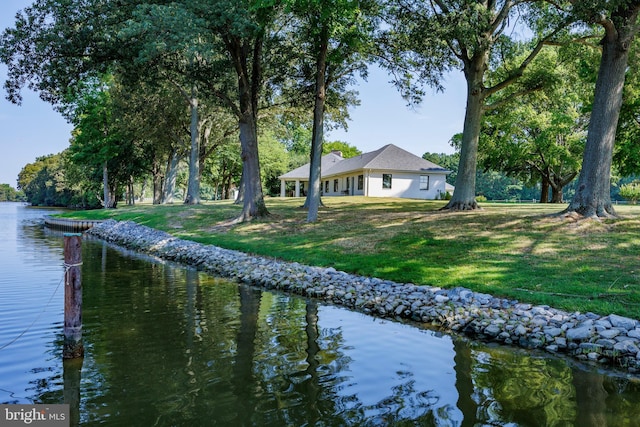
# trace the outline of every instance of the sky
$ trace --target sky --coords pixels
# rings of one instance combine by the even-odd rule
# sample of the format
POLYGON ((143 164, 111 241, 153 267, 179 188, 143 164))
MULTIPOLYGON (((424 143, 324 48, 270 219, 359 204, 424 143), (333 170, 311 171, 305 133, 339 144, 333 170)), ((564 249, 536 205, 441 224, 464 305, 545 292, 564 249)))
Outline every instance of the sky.
MULTIPOLYGON (((444 83, 445 91, 438 94, 427 87, 427 95, 419 107, 409 108, 396 90, 389 82, 389 78, 384 71, 373 68, 366 82, 361 80, 355 88, 359 93, 361 104, 350 110, 351 119, 347 131, 336 130, 326 133, 325 140, 339 140, 349 143, 364 152, 372 151, 391 143, 419 156, 426 152, 451 153, 455 150, 448 143, 454 134, 462 132, 465 101, 465 83, 461 72, 450 75, 444 83)), ((15 188, 19 171, 28 163, 34 162, 37 157, 61 152, 68 147, 72 126, 47 103, 41 100, 36 93, 24 89, 22 105, 18 106, 7 101, 5 88, 0 86, 0 184, 8 184, 15 188)), ((0 29, 14 26, 16 12, 30 5, 33 0, 0 0, 0 29)), ((0 63, 0 83, 5 84, 7 67, 0 63)))

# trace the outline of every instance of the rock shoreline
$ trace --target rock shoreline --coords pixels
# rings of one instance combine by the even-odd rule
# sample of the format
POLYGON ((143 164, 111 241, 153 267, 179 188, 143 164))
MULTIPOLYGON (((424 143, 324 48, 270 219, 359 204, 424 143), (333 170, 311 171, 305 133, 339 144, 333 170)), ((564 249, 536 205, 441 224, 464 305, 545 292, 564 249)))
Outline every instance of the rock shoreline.
POLYGON ((547 306, 535 306, 476 292, 460 287, 451 289, 402 283, 350 274, 330 268, 312 267, 293 262, 285 262, 179 239, 167 233, 128 221, 121 222, 107 220, 89 229, 87 233, 118 245, 165 259, 190 265, 209 273, 269 289, 281 290, 315 298, 363 312, 377 317, 402 318, 450 329, 487 342, 496 342, 531 349, 541 349, 554 354, 564 354, 580 360, 613 367, 635 374, 640 373, 640 324, 638 320, 615 315, 602 316, 591 313, 570 313, 547 306))

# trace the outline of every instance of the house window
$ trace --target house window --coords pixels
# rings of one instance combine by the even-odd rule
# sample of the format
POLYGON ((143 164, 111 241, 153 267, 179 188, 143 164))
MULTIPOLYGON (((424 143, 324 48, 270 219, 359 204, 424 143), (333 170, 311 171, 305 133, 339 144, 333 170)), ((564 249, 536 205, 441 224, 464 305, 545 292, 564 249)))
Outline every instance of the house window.
POLYGON ((363 187, 364 179, 363 175, 358 175, 358 179, 357 188, 359 190, 363 190, 363 187))
POLYGON ((420 190, 429 190, 429 176, 427 175, 421 175, 420 178, 420 190))
POLYGON ((327 181, 329 180, 325 181, 325 193, 329 193, 329 181, 327 181))
POLYGON ((391 189, 392 187, 392 174, 382 174, 382 188, 385 189, 391 189))
POLYGON ((350 188, 350 179, 348 176, 346 179, 346 190, 348 191, 350 188))
POLYGON ((334 193, 338 192, 338 179, 336 179, 334 180, 333 191, 334 193))

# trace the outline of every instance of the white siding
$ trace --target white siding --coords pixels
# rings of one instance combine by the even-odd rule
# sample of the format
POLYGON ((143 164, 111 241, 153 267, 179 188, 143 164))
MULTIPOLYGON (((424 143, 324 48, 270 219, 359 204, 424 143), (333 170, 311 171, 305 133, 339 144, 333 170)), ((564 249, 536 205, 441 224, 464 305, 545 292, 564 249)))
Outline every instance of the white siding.
POLYGON ((382 175, 388 173, 380 171, 371 171, 369 175, 369 181, 368 196, 373 197, 395 197, 421 199, 435 199, 440 193, 445 194, 445 174, 420 174, 396 172, 390 171, 392 178, 392 183, 390 189, 383 188, 382 175), (429 190, 420 190, 420 175, 429 175, 429 190))
MULTIPOLYGON (((445 195, 445 174, 423 173, 425 174, 391 171, 365 171, 359 173, 329 177, 322 179, 321 184, 322 196, 338 196, 351 195, 375 197, 392 197, 422 199, 435 199, 441 194, 445 195), (392 184, 390 189, 383 188, 382 175, 388 173, 392 174, 392 184), (425 175, 429 176, 429 186, 428 190, 420 190, 420 176, 425 175), (358 190, 358 175, 363 175, 363 189, 358 190), (347 179, 353 178, 353 186, 349 185, 349 190, 347 194, 347 179), (334 190, 335 185, 334 180, 337 180, 337 190, 334 190), (328 191, 325 191, 328 180, 328 191)), ((304 181, 304 188, 307 189, 307 183, 304 181)))

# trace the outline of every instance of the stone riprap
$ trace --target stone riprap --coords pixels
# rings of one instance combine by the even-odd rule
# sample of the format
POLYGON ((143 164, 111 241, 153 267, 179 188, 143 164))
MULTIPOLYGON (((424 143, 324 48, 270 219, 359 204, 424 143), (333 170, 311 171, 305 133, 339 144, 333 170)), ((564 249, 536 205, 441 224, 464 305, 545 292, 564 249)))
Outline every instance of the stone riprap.
POLYGON ((194 266, 203 271, 256 286, 290 292, 344 306, 378 317, 402 318, 425 323, 464 333, 477 339, 502 343, 531 349, 538 348, 552 353, 565 354, 581 360, 617 367, 632 373, 640 373, 640 321, 616 315, 601 316, 591 313, 570 313, 546 306, 536 306, 472 291, 461 287, 450 289, 389 281, 350 274, 330 268, 312 267, 293 262, 286 262, 179 239, 167 233, 128 221, 120 222, 108 220, 91 228, 87 233, 121 246, 169 260, 194 266))

